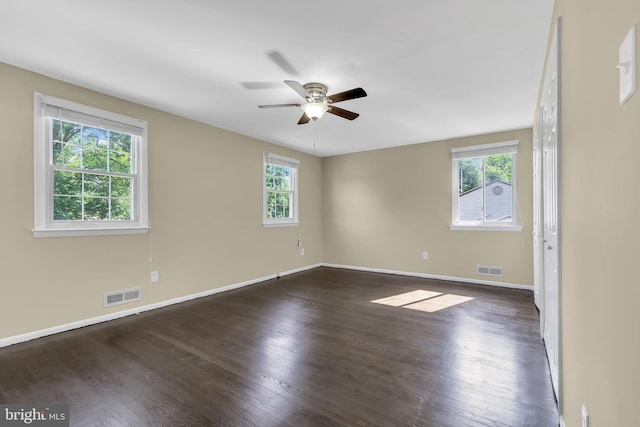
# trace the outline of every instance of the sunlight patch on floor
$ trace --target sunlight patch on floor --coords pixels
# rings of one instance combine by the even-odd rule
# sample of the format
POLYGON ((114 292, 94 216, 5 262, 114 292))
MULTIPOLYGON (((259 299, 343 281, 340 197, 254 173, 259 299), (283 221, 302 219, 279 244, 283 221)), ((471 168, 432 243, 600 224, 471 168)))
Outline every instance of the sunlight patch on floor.
POLYGON ((403 306, 405 308, 428 312, 434 312, 454 306, 474 299, 469 297, 451 294, 445 294, 438 297, 429 299, 415 303, 403 306))
POLYGON ((384 298, 372 301, 370 302, 381 304, 393 306, 402 306, 431 298, 441 295, 443 294, 436 292, 421 290, 418 290, 409 292, 384 298))
POLYGON ((427 312, 431 313, 457 305, 474 299, 475 298, 460 295, 450 294, 444 294, 437 292, 422 290, 413 291, 384 298, 371 301, 373 303, 405 308, 415 310, 427 312))

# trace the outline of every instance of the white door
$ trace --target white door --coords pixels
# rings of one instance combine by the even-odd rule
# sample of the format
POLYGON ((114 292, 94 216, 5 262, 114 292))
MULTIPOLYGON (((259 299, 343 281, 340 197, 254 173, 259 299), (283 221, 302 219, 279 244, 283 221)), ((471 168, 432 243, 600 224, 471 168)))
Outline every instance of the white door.
POLYGON ((542 224, 543 231, 542 250, 544 254, 542 287, 544 293, 543 312, 543 335, 549 363, 554 390, 559 397, 560 335, 560 292, 559 271, 560 265, 558 207, 558 154, 559 138, 558 105, 559 101, 558 70, 558 33, 560 25, 559 21, 555 29, 544 81, 544 90, 541 102, 542 130, 542 224))

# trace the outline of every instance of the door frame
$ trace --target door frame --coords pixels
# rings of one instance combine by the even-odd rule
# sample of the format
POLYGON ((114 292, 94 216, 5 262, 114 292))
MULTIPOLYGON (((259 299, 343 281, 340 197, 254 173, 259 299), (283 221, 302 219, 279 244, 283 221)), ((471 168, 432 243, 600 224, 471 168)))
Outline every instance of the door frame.
POLYGON ((533 217, 533 231, 534 271, 534 302, 540 313, 540 336, 543 337, 544 323, 544 288, 543 284, 544 276, 544 268, 543 261, 544 257, 542 241, 543 239, 543 225, 542 221, 543 217, 542 186, 542 163, 543 159, 542 152, 543 148, 542 139, 542 111, 540 106, 538 109, 538 116, 533 129, 533 203, 534 210, 533 217))

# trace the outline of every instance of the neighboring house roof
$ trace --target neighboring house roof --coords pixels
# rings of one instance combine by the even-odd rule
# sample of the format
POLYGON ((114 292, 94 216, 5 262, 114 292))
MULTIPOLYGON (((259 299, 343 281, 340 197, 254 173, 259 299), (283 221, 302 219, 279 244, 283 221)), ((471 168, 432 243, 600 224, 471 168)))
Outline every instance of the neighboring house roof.
MULTIPOLYGON (((486 221, 502 221, 511 219, 512 215, 512 185, 499 179, 485 184, 486 216, 486 221)), ((482 195, 481 186, 467 191, 459 196, 458 207, 459 221, 482 221, 482 195)))

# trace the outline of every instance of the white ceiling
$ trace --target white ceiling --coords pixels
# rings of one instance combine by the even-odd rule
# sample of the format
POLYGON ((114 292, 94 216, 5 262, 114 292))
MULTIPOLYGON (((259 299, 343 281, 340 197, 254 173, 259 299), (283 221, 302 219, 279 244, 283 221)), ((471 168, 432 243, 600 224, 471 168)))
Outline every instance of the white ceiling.
POLYGON ((528 127, 532 126, 554 0, 405 0, 381 2, 366 0, 328 0, 316 2, 281 0, 102 0, 2 0, 0 19, 0 61, 95 90, 266 141, 324 156, 528 127), (361 114, 354 122, 329 114, 315 123, 296 125, 302 113, 299 108, 257 109, 258 104, 298 103, 304 101, 282 81, 286 79, 327 84, 330 94, 358 87, 365 88, 369 97, 341 102, 338 106, 361 114))

